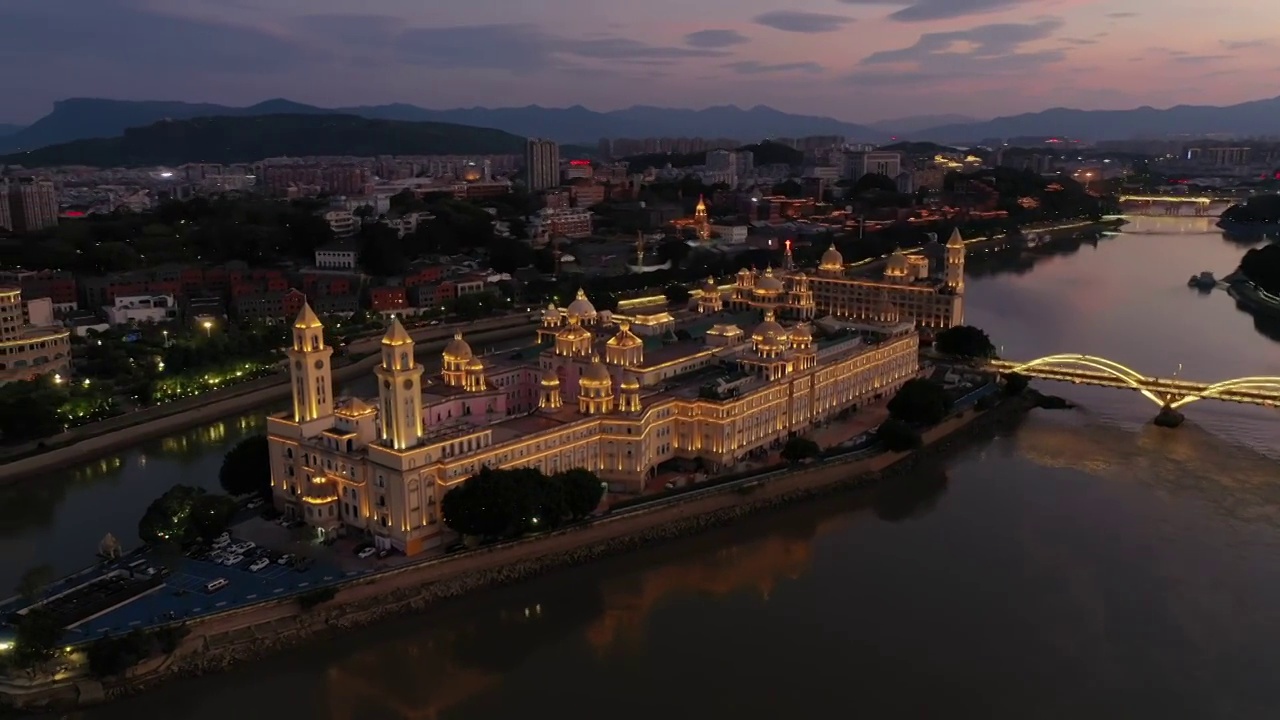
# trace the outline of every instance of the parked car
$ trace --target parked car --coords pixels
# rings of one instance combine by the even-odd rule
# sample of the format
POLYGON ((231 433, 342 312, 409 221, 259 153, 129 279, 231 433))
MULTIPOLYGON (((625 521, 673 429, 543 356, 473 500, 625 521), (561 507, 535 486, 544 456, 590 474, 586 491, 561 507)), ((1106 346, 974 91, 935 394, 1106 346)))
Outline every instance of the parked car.
POLYGON ((287 565, 291 563, 295 559, 294 555, 286 553, 278 558, 276 562, 280 565, 287 565))
POLYGON ((366 559, 371 557, 377 553, 377 548, 370 546, 362 549, 357 552, 357 557, 361 559, 366 559))
POLYGON ((265 557, 261 557, 248 566, 248 570, 251 572, 257 572, 268 566, 270 564, 270 560, 265 557))
POLYGON ((224 566, 234 566, 241 562, 245 559, 243 555, 237 553, 227 556, 221 561, 224 566))
POLYGON ((230 543, 231 539, 229 533, 224 532, 212 541, 213 548, 220 548, 230 543))

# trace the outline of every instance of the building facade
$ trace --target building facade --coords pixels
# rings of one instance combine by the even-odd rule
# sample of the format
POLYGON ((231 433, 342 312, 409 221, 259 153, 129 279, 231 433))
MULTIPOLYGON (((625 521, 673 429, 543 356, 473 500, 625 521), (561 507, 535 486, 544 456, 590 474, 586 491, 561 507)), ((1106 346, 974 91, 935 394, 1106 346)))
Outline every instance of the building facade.
POLYGON ((532 138, 527 141, 525 156, 525 184, 528 192, 537 192, 556 187, 560 184, 560 161, 558 144, 553 141, 532 138))
POLYGON ((308 307, 295 321, 289 360, 293 384, 293 409, 267 417, 274 504, 287 516, 305 520, 319 537, 351 533, 369 536, 377 546, 415 554, 440 545, 449 535, 439 511, 443 494, 483 468, 534 467, 548 474, 581 467, 599 474, 614 493, 640 494, 664 462, 699 461, 711 471, 722 471, 837 414, 892 392, 918 372, 919 336, 911 325, 886 316, 884 323, 845 327, 817 338, 809 325, 782 326, 770 312, 706 318, 681 341, 639 336, 624 322, 608 327, 584 298, 568 309, 543 316, 551 345, 532 362, 477 357, 459 333, 444 349, 441 374, 429 377, 414 356, 414 342, 396 319, 382 340, 377 399, 336 399, 332 396, 331 349, 324 344, 322 325, 308 307), (739 326, 747 317, 754 318, 754 329, 739 326))
POLYGON ((23 178, 0 186, 0 192, 7 196, 7 229, 17 232, 32 232, 56 226, 58 222, 59 209, 57 192, 53 183, 32 178, 23 178))
POLYGON ((52 326, 38 327, 27 323, 21 292, 18 288, 0 288, 0 384, 16 381, 29 380, 42 375, 53 375, 63 378, 69 378, 72 372, 70 331, 62 327, 52 326))
MULTIPOLYGON (((746 269, 741 270, 731 291, 720 302, 732 309, 772 310, 778 317, 802 320, 825 316, 863 321, 877 321, 886 316, 886 307, 892 306, 890 313, 912 321, 919 327, 940 330, 963 324, 965 245, 957 230, 946 243, 944 263, 939 273, 933 273, 927 257, 896 252, 887 259, 883 275, 879 280, 847 275, 841 254, 833 246, 824 253, 816 273, 810 276, 798 271, 767 269, 762 273, 746 269)), ((712 283, 703 289, 702 295, 717 291, 712 283)), ((715 303, 700 301, 700 306, 714 307, 715 303)))

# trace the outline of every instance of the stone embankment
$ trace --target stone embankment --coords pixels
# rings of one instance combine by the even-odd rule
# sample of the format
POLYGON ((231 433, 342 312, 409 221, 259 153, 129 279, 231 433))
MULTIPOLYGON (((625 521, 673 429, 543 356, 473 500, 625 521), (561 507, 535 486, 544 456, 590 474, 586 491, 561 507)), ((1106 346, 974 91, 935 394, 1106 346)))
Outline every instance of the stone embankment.
POLYGON ((198 626, 177 653, 144 672, 109 686, 105 695, 112 698, 139 692, 165 680, 220 671, 239 663, 264 658, 282 650, 333 633, 360 627, 388 618, 423 611, 438 602, 488 588, 524 581, 551 571, 637 550, 663 541, 695 535, 771 509, 905 476, 968 443, 1012 430, 1036 401, 1032 395, 1010 399, 988 411, 968 411, 925 433, 926 446, 912 453, 883 455, 843 462, 837 460, 803 467, 754 487, 727 486, 719 492, 691 497, 686 501, 564 530, 552 534, 426 566, 414 567, 358 582, 339 591, 334 600, 305 612, 294 602, 286 602, 224 625, 202 629, 198 626))

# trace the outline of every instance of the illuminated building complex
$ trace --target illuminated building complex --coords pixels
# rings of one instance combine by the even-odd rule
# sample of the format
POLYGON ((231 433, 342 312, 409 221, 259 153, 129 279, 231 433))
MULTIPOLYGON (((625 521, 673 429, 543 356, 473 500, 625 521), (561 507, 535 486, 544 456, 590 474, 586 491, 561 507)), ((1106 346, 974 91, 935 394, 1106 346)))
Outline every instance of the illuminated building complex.
MULTIPOLYGON (((715 312, 721 304, 736 310, 752 309, 773 310, 778 317, 802 320, 823 316, 880 322, 886 315, 886 308, 892 306, 892 314, 913 320, 920 327, 943 329, 963 324, 964 266, 965 250, 963 241, 957 230, 946 244, 944 266, 939 276, 932 275, 927 257, 896 252, 887 259, 882 279, 874 280, 847 276, 841 254, 833 246, 824 253, 816 273, 811 277, 797 271, 767 269, 762 273, 746 269, 740 270, 728 298, 708 298, 708 294, 718 294, 713 283, 703 287, 699 299, 699 310, 715 312)), ((789 245, 787 266, 791 266, 789 245)))
POLYGON ((289 360, 293 384, 293 408, 267 418, 274 503, 287 516, 303 519, 322 536, 351 531, 371 535, 376 545, 414 554, 439 545, 447 533, 438 510, 443 494, 481 469, 527 466, 549 473, 583 467, 599 474, 614 493, 639 494, 662 462, 699 459, 711 472, 726 470, 751 453, 775 445, 825 419, 893 391, 917 372, 918 333, 887 311, 879 323, 783 327, 770 311, 710 315, 684 327, 689 339, 677 340, 661 316, 637 333, 626 319, 613 325, 581 293, 566 309, 547 308, 540 335, 549 346, 531 361, 477 358, 460 334, 445 348, 440 376, 427 376, 414 358, 414 342, 396 319, 381 342, 377 400, 332 398, 331 349, 324 344, 322 325, 308 306, 295 321, 289 360))
POLYGON ((30 380, 42 375, 54 375, 55 379, 69 378, 72 370, 70 331, 60 326, 51 325, 51 304, 48 322, 41 322, 35 318, 36 313, 25 311, 20 289, 0 287, 0 384, 15 381, 30 380), (27 323, 30 314, 32 324, 27 323))

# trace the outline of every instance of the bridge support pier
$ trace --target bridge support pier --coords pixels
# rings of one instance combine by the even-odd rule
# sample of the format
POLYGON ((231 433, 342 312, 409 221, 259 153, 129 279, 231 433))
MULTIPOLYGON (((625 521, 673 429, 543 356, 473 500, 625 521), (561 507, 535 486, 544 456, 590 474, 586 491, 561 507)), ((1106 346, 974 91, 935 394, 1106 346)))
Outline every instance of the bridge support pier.
POLYGON ((1152 422, 1157 426, 1171 429, 1179 427, 1185 420, 1185 416, 1169 404, 1166 404, 1160 411, 1152 422))

